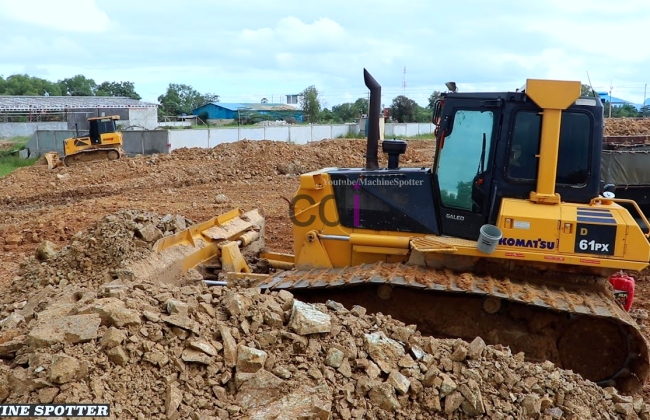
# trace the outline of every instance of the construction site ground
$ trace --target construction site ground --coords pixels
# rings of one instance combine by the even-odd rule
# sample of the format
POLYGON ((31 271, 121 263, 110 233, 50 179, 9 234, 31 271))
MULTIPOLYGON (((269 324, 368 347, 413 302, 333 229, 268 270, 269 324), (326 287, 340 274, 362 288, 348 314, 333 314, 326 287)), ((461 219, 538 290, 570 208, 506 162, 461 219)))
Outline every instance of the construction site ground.
MULTIPOLYGON (((0 288, 4 291, 0 300, 0 310, 11 314, 9 305, 27 299, 34 290, 19 285, 25 284, 25 259, 33 256, 40 244, 47 240, 61 248, 69 246, 79 235, 109 216, 126 209, 136 212, 179 215, 197 223, 234 208, 263 210, 266 217, 266 246, 278 252, 292 252, 292 233, 288 203, 297 188, 299 173, 326 167, 360 167, 364 164, 365 140, 333 139, 301 146, 273 141, 246 141, 220 145, 212 149, 179 149, 170 154, 128 157, 118 161, 89 163, 50 170, 43 164, 22 168, 0 179, 0 288)), ((369 393, 371 402, 382 409, 370 412, 367 404, 364 412, 349 394, 355 390, 345 387, 340 393, 347 402, 335 398, 331 411, 334 418, 393 418, 388 413, 401 403, 405 407, 402 397, 393 400, 379 388, 369 393)), ((434 153, 434 140, 411 140, 401 162, 402 166, 431 166, 434 153)), ((610 406, 602 407, 597 415, 626 418, 645 417, 637 401, 609 394, 610 406)), ((541 418, 580 418, 580 403, 574 412, 562 406, 564 417, 556 411, 557 400, 544 403, 544 399, 524 400, 511 403, 528 405, 528 410, 541 418)), ((161 387, 161 409, 170 419, 187 413, 180 409, 183 405, 203 407, 178 397, 185 402, 176 404, 178 388, 161 387)), ((483 414, 488 409, 471 401, 469 390, 477 383, 470 377, 465 388, 447 395, 458 394, 458 409, 471 415, 483 414)), ((650 284, 646 276, 637 278, 634 308, 650 311, 650 284)), ((219 414, 244 419, 245 402, 240 399, 217 409, 219 414)), ((590 385, 571 379, 585 389, 585 407, 597 407, 599 395, 590 385)), ((117 418, 143 418, 136 406, 117 418)), ((437 407, 422 407, 410 411, 422 418, 437 407)), ((649 127, 641 127, 632 133, 625 127, 624 134, 649 134, 649 127)), ((458 348, 443 348, 455 363, 458 348)), ((225 385, 209 391, 211 395, 230 391, 225 385)), ((646 385, 642 400, 650 404, 650 386, 646 385)), ((328 418, 320 416, 317 403, 311 408, 313 418, 328 418)), ((422 347, 430 353, 435 353, 435 346, 425 342, 422 347)), ((227 302, 227 297, 215 294, 212 302, 227 302)), ((449 377, 441 373, 443 389, 449 377)), ((649 322, 641 317, 639 321, 645 329, 649 322)), ((400 377, 391 381, 399 390, 400 377)), ((494 411, 499 403, 487 403, 494 411)), ((106 243, 102 238, 91 238, 95 242, 106 243)), ((221 331, 218 335, 225 340, 228 334, 221 331)), ((509 418, 504 409, 498 417, 509 418)), ((275 370, 275 376, 283 377, 281 370, 275 370)), ((54 394, 66 392, 63 385, 54 394)), ((458 415, 452 407, 448 414, 458 415)), ((245 337, 234 337, 245 343, 245 337)), ((0 330, 0 345, 4 341, 0 330)), ((74 357, 84 358, 82 352, 74 357)), ((386 164, 383 155, 379 162, 386 164)), ((76 280, 70 277, 68 285, 76 280)), ((0 386, 0 403, 3 396, 0 386)), ((439 399, 445 394, 440 390, 439 399)))

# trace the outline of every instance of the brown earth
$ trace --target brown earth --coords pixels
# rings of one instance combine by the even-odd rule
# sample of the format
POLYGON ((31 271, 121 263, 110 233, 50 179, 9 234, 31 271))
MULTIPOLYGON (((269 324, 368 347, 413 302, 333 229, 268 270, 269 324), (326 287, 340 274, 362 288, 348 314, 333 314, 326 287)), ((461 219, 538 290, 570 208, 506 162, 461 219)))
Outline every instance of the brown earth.
POLYGON ((605 120, 605 136, 627 136, 646 135, 650 135, 650 118, 613 118, 605 120))
MULTIPOLYGON (((219 313, 233 298, 200 286, 183 289, 151 285, 139 287, 124 281, 126 288, 115 293, 99 285, 120 276, 107 274, 119 261, 141 257, 142 249, 125 239, 132 232, 113 228, 126 236, 108 235, 107 223, 138 230, 133 226, 147 222, 165 230, 164 215, 181 215, 188 223, 205 220, 233 208, 262 208, 266 215, 266 244, 275 251, 293 252, 287 201, 297 189, 299 173, 329 166, 360 166, 364 164, 365 140, 330 140, 303 146, 267 141, 243 141, 208 149, 180 149, 169 155, 139 156, 118 161, 49 170, 43 164, 19 169, 0 179, 0 243, 0 286, 6 291, 0 300, 0 320, 18 310, 26 314, 26 320, 0 330, 0 347, 10 341, 23 358, 3 372, 31 395, 30 400, 81 401, 109 394, 124 412, 119 418, 144 418, 146 400, 152 399, 159 409, 184 418, 204 410, 238 419, 258 409, 240 395, 236 371, 227 370, 222 347, 205 369, 217 380, 197 384, 193 376, 204 374, 201 362, 183 360, 185 338, 201 339, 202 335, 157 319, 171 314, 167 300, 171 297, 189 305, 191 318, 218 343, 223 343, 223 331, 214 327, 204 315, 212 316, 206 303, 219 313), (109 331, 130 341, 109 348, 97 340, 72 345, 65 342, 47 348, 24 346, 34 335, 33 313, 51 309, 52 317, 108 313, 95 303, 100 298, 116 297, 117 313, 129 315, 129 310, 142 312, 144 300, 150 315, 119 326, 102 318, 94 337, 103 338, 109 331), (130 389, 127 370, 142 365, 141 359, 164 370, 159 376, 142 367, 144 389, 130 389), (67 250, 45 264, 31 258, 39 244, 46 240, 67 250), (57 359, 73 366, 70 380, 48 378, 57 359), (103 354, 89 366, 85 354, 103 354), (133 403, 123 396, 142 391, 133 403), (115 368, 115 361, 124 362, 127 368, 115 368), (147 337, 164 335, 161 348, 159 340, 147 337), (41 288, 46 294, 34 297, 41 288)), ((291 312, 288 306, 282 311, 282 329, 271 320, 271 344, 265 327, 258 326, 255 338, 240 337, 260 315, 254 313, 213 315, 231 329, 237 343, 265 351, 283 363, 262 364, 286 382, 277 382, 277 389, 295 391, 289 394, 300 400, 306 394, 321 395, 321 378, 308 367, 316 362, 325 378, 335 375, 329 386, 341 386, 329 408, 335 418, 408 418, 408 412, 427 419, 436 409, 436 399, 444 412, 447 395, 453 394, 448 406, 465 403, 465 408, 449 409, 456 415, 482 409, 474 403, 478 388, 484 395, 483 413, 503 418, 527 414, 530 409, 536 417, 557 418, 558 410, 567 418, 599 417, 608 419, 627 412, 630 419, 644 413, 638 401, 606 393, 567 373, 535 367, 493 348, 485 351, 486 364, 447 365, 458 347, 469 345, 458 341, 429 341, 415 332, 403 342, 406 353, 420 347, 431 357, 423 367, 405 373, 410 383, 422 382, 435 359, 436 378, 429 378, 434 388, 398 393, 402 377, 393 374, 393 390, 380 386, 390 373, 372 375, 372 356, 363 351, 347 358, 355 374, 329 372, 321 355, 336 347, 349 348, 349 343, 328 338, 313 345, 314 340, 292 336, 287 325, 291 312), (506 365, 515 379, 484 382, 465 369, 477 369, 481 378, 503 373, 506 365), (296 360, 286 360, 289 346, 307 354, 296 360), (449 376, 458 388, 447 393, 439 387, 449 376), (370 387, 358 396, 361 376, 362 388, 370 387), (298 383, 309 387, 299 392, 298 383)), ((382 331, 391 338, 402 325, 376 317, 353 320, 347 312, 318 307, 350 330, 350 337, 361 350, 365 344, 357 323, 375 325, 365 333, 382 331)), ((433 141, 409 141, 409 149, 401 162, 406 166, 430 166, 433 158, 433 141)), ((638 280, 635 307, 650 310, 648 278, 638 280)), ((244 290, 242 298, 273 307, 288 304, 280 297, 248 296, 244 290)), ((319 418, 326 403, 307 403, 313 418, 319 418)), ((288 402, 269 397, 279 411, 288 402)), ((187 360, 203 356, 190 351, 187 360)))

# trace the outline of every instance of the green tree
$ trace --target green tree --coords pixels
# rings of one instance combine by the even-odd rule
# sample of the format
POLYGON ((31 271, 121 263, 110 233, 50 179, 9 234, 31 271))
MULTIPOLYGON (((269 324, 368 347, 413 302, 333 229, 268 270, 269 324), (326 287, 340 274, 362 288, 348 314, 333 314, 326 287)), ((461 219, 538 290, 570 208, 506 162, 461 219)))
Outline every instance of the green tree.
POLYGON ((96 95, 99 96, 126 97, 138 100, 142 98, 136 91, 135 93, 134 83, 130 82, 103 82, 97 87, 96 91, 96 95))
POLYGON ((640 109, 640 113, 642 117, 646 117, 650 116, 650 105, 645 105, 640 109))
POLYGON ((161 105, 159 108, 159 115, 165 116, 185 114, 191 114, 193 110, 210 102, 218 102, 220 96, 210 93, 206 94, 202 94, 190 86, 185 84, 178 84, 170 83, 164 95, 159 95, 158 100, 161 105))
POLYGON ((302 108, 304 119, 307 121, 305 122, 314 123, 318 122, 318 118, 321 110, 321 105, 319 97, 319 93, 317 89, 313 85, 308 87, 299 95, 299 101, 301 110, 302 108))
POLYGON ((595 95, 590 85, 582 84, 581 85, 581 96, 595 96, 595 95))
POLYGON ((97 84, 93 79, 89 79, 82 75, 77 75, 73 77, 60 80, 58 83, 60 87, 61 91, 63 95, 78 96, 95 96, 97 88, 97 84))
POLYGON ((369 105, 368 99, 364 98, 359 98, 353 103, 345 103, 338 105, 332 107, 332 112, 334 116, 333 120, 337 122, 354 122, 364 114, 367 114, 369 105))
POLYGON ((430 96, 428 99, 428 104, 426 108, 430 110, 433 110, 435 103, 440 97, 441 99, 441 92, 437 91, 434 91, 430 96))
MULTIPOLYGON (((329 124, 342 122, 335 113, 327 108, 324 108, 320 113, 320 114, 318 118, 319 122, 329 124)), ((334 109, 336 106, 332 108, 334 109)))
POLYGON ((400 123, 409 122, 416 122, 416 110, 417 104, 414 100, 410 99, 403 95, 400 95, 393 99, 391 107, 391 114, 393 119, 400 123))
MULTIPOLYGON (((618 105, 611 106, 611 118, 634 117, 638 117, 640 114, 634 105, 628 104, 622 104, 624 105, 616 106, 618 105)), ((609 118, 609 113, 610 103, 605 101, 604 106, 604 115, 609 118)))
POLYGON ((60 87, 56 84, 41 78, 29 76, 25 74, 17 74, 6 77, 6 79, 0 77, 0 95, 14 95, 37 96, 41 96, 47 94, 51 96, 57 96, 61 95, 60 87))
POLYGON ((432 111, 428 106, 426 107, 422 107, 417 104, 416 103, 415 116, 415 122, 421 123, 430 122, 432 121, 432 111))

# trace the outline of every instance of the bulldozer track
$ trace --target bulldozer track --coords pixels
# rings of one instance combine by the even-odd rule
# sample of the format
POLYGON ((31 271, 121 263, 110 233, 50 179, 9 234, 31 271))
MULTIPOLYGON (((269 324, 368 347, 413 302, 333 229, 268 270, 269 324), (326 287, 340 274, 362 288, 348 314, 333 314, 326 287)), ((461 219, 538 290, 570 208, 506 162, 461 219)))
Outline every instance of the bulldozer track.
POLYGON ((647 344, 634 320, 614 300, 611 288, 605 278, 571 275, 564 278, 556 273, 546 278, 544 273, 518 273, 518 277, 485 275, 467 272, 461 273, 403 264, 375 263, 346 268, 285 271, 271 275, 256 285, 263 289, 291 291, 297 298, 310 302, 324 302, 331 299, 350 307, 356 304, 366 307, 371 312, 389 315, 408 324, 416 324, 422 333, 435 336, 471 340, 480 335, 487 343, 509 346, 513 352, 523 351, 530 361, 550 360, 558 366, 575 372, 603 386, 613 386, 632 393, 640 390, 648 373, 647 344))
POLYGON ((95 149, 91 149, 83 150, 71 155, 65 156, 63 160, 65 165, 68 166, 79 163, 84 163, 96 161, 108 161, 120 159, 123 154, 122 149, 112 148, 99 148, 95 149))

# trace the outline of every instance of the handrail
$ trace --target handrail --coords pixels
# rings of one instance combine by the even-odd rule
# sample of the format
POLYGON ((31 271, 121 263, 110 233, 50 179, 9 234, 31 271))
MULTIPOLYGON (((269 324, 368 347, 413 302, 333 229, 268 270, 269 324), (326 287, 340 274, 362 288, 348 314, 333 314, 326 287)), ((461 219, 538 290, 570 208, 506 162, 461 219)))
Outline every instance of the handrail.
POLYGON ((638 205, 635 200, 616 198, 611 198, 597 197, 599 198, 594 198, 590 201, 590 205, 596 204, 600 204, 607 201, 611 202, 624 203, 631 204, 639 214, 642 220, 646 226, 649 230, 649 232, 643 235, 650 239, 650 223, 638 205))

